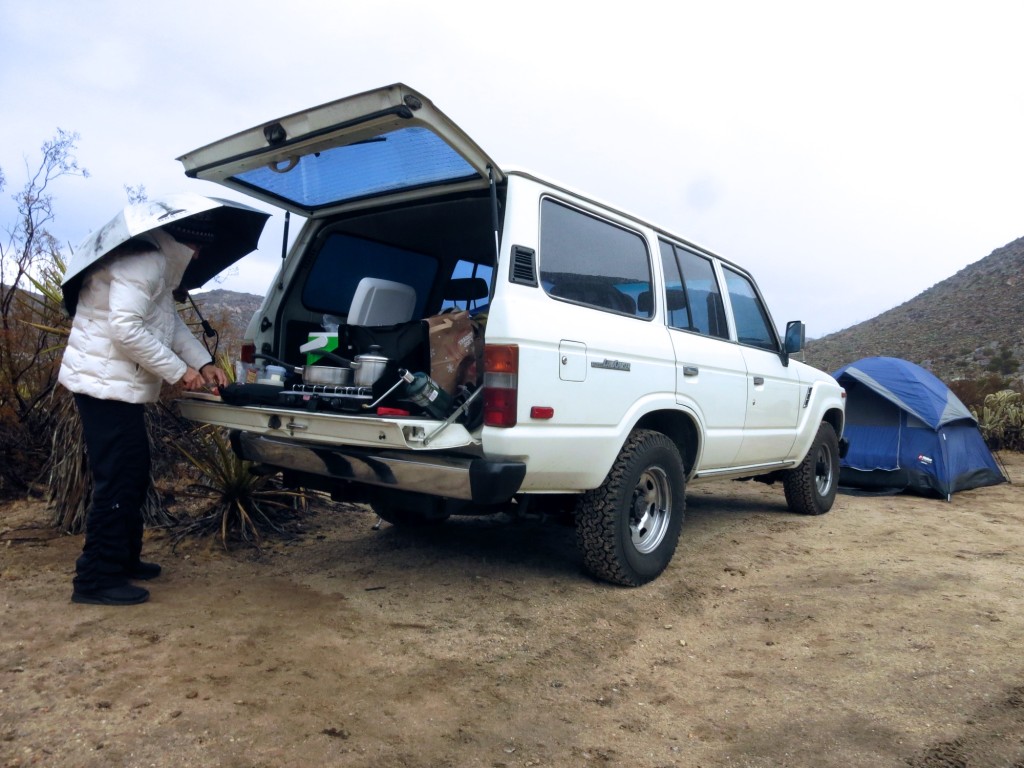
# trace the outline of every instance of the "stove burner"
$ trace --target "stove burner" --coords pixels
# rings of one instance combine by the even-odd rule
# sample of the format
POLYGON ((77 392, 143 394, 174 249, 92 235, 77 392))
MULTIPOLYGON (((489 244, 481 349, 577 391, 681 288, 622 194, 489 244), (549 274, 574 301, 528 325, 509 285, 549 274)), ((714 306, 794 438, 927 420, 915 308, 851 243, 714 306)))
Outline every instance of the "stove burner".
POLYGON ((325 385, 295 384, 290 391, 302 395, 313 395, 328 398, 346 398, 364 400, 372 399, 372 387, 325 385))

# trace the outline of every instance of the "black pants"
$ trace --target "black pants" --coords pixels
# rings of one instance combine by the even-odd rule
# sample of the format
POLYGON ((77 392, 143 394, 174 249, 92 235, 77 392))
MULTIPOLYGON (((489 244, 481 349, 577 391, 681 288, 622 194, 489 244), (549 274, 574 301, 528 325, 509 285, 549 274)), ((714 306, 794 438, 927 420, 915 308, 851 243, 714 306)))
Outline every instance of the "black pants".
POLYGON ((83 551, 76 563, 75 589, 86 591, 122 585, 127 582, 127 569, 139 561, 142 543, 143 525, 142 510, 147 494, 150 476, 150 452, 143 405, 95 398, 75 393, 75 400, 81 418, 93 485, 92 502, 86 518, 86 530, 83 551))

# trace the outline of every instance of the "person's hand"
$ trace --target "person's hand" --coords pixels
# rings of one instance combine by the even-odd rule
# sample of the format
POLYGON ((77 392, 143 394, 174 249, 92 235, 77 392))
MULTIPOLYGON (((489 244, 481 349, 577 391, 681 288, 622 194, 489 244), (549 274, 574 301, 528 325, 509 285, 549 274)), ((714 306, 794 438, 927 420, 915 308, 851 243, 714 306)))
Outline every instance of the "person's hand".
POLYGON ((191 367, 188 367, 185 374, 180 381, 180 382, 187 391, 199 391, 205 388, 206 382, 204 378, 200 372, 191 367))
POLYGON ((225 386, 229 383, 226 372, 219 366, 213 363, 208 363, 200 369, 200 373, 204 381, 210 385, 211 391, 215 394, 219 394, 219 388, 225 386))

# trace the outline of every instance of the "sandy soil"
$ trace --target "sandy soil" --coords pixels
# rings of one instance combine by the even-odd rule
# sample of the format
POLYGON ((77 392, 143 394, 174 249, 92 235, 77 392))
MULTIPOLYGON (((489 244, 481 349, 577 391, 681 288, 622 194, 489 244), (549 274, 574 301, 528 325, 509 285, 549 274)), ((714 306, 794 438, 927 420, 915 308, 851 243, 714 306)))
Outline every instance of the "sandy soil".
POLYGON ((148 533, 147 555, 166 567, 146 605, 122 609, 70 604, 70 575, 81 538, 48 536, 39 505, 19 503, 0 509, 0 766, 214 766, 260 768, 283 766, 844 766, 1024 766, 1024 581, 1024 455, 1004 455, 1009 475, 1020 483, 962 493, 949 503, 909 496, 839 498, 832 513, 816 519, 787 513, 781 489, 750 483, 724 483, 691 488, 686 525, 674 563, 659 580, 641 589, 615 588, 583 575, 572 530, 549 520, 459 519, 435 531, 371 530, 375 519, 366 509, 337 507, 310 515, 298 540, 253 551, 224 552, 203 542, 172 549, 165 533, 148 533))

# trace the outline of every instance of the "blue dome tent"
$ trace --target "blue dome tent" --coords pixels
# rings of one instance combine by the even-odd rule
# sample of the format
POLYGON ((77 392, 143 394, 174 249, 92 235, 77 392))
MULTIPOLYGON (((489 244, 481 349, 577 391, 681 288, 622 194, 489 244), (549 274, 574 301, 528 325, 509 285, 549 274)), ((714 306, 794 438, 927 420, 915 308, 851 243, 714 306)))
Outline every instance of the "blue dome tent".
POLYGON ((926 370, 906 360, 887 357, 869 357, 843 367, 832 374, 847 391, 847 420, 844 434, 850 441, 849 451, 841 461, 840 484, 849 487, 878 490, 911 491, 927 495, 937 495, 949 500, 954 492, 1001 483, 1006 480, 983 439, 974 416, 942 381, 926 370))

